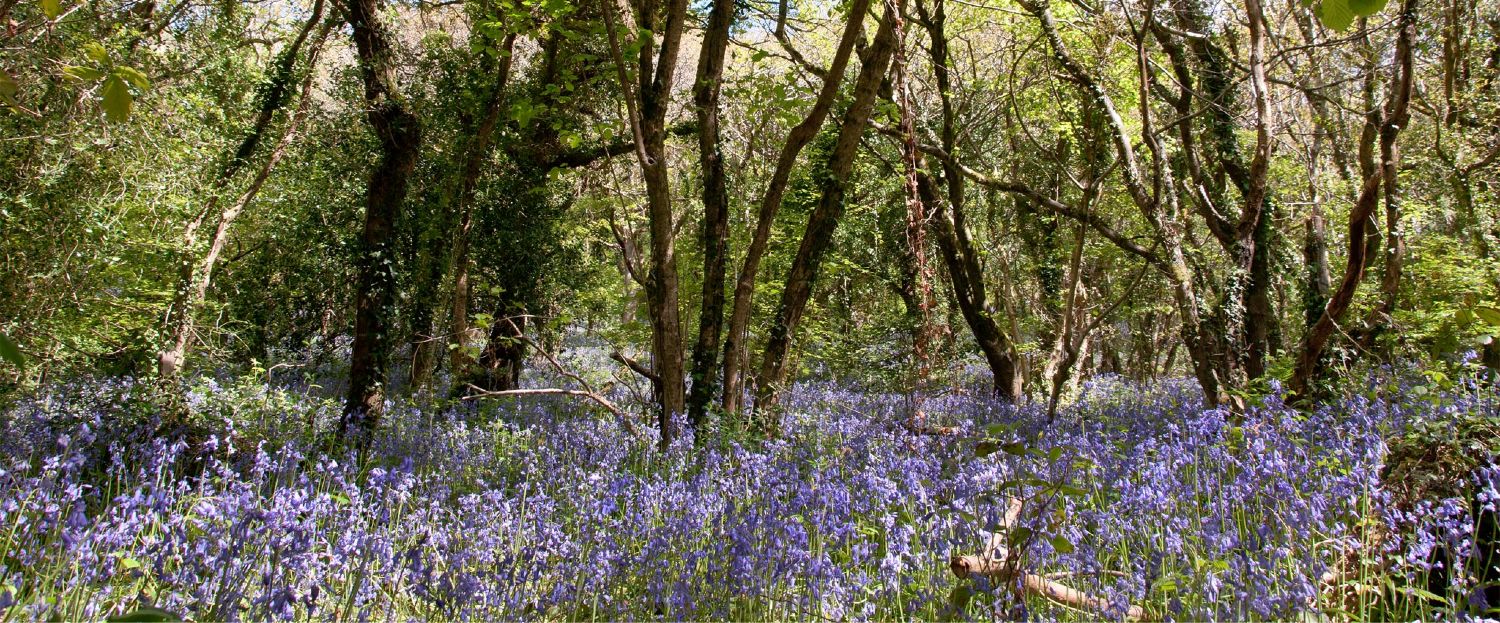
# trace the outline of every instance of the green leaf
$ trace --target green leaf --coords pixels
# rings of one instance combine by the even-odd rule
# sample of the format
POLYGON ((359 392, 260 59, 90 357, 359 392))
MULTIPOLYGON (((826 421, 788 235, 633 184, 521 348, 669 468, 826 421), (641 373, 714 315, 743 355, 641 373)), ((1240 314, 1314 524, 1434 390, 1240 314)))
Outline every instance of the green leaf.
POLYGON ((17 345, 4 333, 0 333, 0 358, 11 363, 21 369, 25 364, 25 360, 17 345))
POLYGON ((1321 22, 1327 27, 1340 32, 1347 30, 1356 16, 1349 6, 1349 0, 1321 0, 1314 12, 1321 22))
POLYGON ((121 123, 127 121, 131 113, 133 98, 124 80, 112 74, 104 83, 101 102, 107 118, 110 122, 121 123))
POLYGON ((62 13, 61 0, 40 0, 40 8, 48 20, 56 20, 62 13))
POLYGON ((1058 553, 1065 554, 1072 553, 1075 549, 1074 545, 1068 540, 1061 536, 1055 536, 1048 540, 1052 546, 1058 553))
POLYGON ((19 89, 19 84, 12 76, 0 69, 0 96, 10 97, 14 97, 17 93, 19 89))
POLYGON ((999 450, 999 446, 996 442, 989 440, 977 442, 975 449, 975 457, 982 458, 988 456, 999 450))
POLYGON ((1023 442, 1011 442, 1002 445, 1001 449, 1007 453, 1017 456, 1025 456, 1027 448, 1023 442))
POLYGON ((100 79, 106 76, 104 72, 91 67, 81 66, 68 66, 63 69, 64 75, 77 80, 85 82, 92 82, 100 79))
POLYGON ((1347 3, 1351 11, 1357 15, 1362 16, 1371 16, 1383 10, 1387 3, 1387 0, 1348 0, 1347 3))
POLYGON ((1492 326, 1500 326, 1500 309, 1492 307, 1485 306, 1475 308, 1474 313, 1479 319, 1492 326))
POLYGON ((131 612, 107 619, 112 623, 158 623, 182 621, 182 617, 167 611, 152 607, 141 607, 131 612))
POLYGON ((949 605, 955 613, 962 613, 966 611, 973 594, 971 588, 963 583, 954 587, 949 596, 949 605))
POLYGON ((109 55, 103 45, 97 42, 90 42, 84 45, 84 52, 87 57, 97 63, 104 64, 109 61, 109 55))
POLYGON ((147 77, 141 72, 133 67, 123 66, 118 66, 113 69, 113 75, 114 75, 143 91, 150 88, 150 83, 147 77))

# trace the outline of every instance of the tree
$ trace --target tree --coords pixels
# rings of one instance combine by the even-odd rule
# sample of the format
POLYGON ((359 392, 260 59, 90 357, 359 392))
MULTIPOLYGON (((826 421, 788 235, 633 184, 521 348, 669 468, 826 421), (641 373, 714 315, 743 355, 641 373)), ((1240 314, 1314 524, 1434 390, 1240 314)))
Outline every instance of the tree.
POLYGON ((422 136, 421 121, 408 107, 398 83, 398 67, 392 36, 379 20, 379 0, 346 0, 344 8, 356 49, 364 91, 367 121, 379 144, 380 154, 368 180, 362 245, 358 260, 354 339, 351 357, 349 388, 340 427, 340 437, 364 443, 378 424, 384 405, 384 393, 390 345, 390 317, 395 285, 391 246, 396 218, 401 211, 420 151, 422 136))
POLYGON ((888 2, 873 42, 861 55, 861 69, 854 85, 850 106, 843 116, 835 146, 830 154, 819 200, 806 225, 797 253, 784 284, 776 317, 772 325, 757 377, 755 409, 760 425, 770 430, 778 429, 773 415, 779 395, 787 378, 787 367, 791 344, 806 307, 819 270, 843 211, 847 180, 853 165, 860 139, 868 125, 879 89, 890 63, 895 45, 895 27, 905 6, 904 0, 888 2))

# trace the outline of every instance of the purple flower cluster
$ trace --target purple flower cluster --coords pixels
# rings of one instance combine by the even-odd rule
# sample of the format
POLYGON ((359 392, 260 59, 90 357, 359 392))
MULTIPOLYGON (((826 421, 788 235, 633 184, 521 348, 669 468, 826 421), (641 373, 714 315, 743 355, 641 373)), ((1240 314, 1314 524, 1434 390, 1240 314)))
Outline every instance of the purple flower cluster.
MULTIPOLYGON (((826 618, 836 620, 982 617, 1019 610, 1040 618, 1122 616, 1131 603, 1167 619, 1268 619, 1326 607, 1320 575, 1360 542, 1360 522, 1382 516, 1401 534, 1423 520, 1386 510, 1378 474, 1386 436, 1412 419, 1440 417, 1450 409, 1495 409, 1494 400, 1476 389, 1441 399, 1352 398, 1311 412, 1292 411, 1273 396, 1242 414, 1202 409, 1190 382, 1141 386, 1108 377, 1095 381, 1057 423, 1032 406, 1015 409, 972 396, 949 394, 924 401, 932 421, 956 423, 966 436, 914 434, 902 426, 901 398, 822 382, 799 385, 787 396, 783 438, 750 446, 711 438, 658 452, 652 439, 562 401, 522 401, 452 407, 402 401, 390 405, 385 428, 365 461, 310 451, 310 440, 337 415, 333 404, 247 381, 199 386, 190 396, 192 412, 215 423, 216 436, 192 445, 128 433, 133 387, 128 381, 78 383, 21 403, 0 418, 6 452, 0 475, 0 611, 17 618, 97 619, 149 605, 206 619, 704 619, 826 618), (1007 582, 974 581, 979 597, 961 611, 947 597, 961 581, 948 571, 949 556, 980 553, 993 533, 1011 539, 1027 568, 1108 600, 1107 612, 1078 614, 1037 597, 1017 604, 1007 582), (1011 498, 1025 499, 1019 531, 1002 525, 1011 498), (1002 442, 1008 451, 976 456, 977 437, 1002 442)), ((1415 562, 1439 539, 1457 552, 1472 550, 1473 532, 1420 528, 1413 539, 1392 539, 1415 562)), ((1417 510, 1456 527, 1470 509, 1452 501, 1417 510)), ((1476 474, 1482 504, 1496 504, 1500 469, 1476 474)))

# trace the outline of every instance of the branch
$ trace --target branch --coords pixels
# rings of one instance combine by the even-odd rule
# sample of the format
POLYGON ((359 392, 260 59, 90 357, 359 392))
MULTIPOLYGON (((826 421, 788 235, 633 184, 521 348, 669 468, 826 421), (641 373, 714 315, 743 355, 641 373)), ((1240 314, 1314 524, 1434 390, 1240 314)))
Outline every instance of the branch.
MULTIPOLYGON (((954 556, 950 562, 950 569, 958 578, 967 578, 975 575, 988 577, 1001 581, 1010 581, 1019 576, 1022 582, 1021 589, 1027 593, 1044 597, 1068 606, 1100 613, 1108 612, 1112 605, 1106 600, 1033 573, 1017 573, 1002 561, 980 556, 954 556)), ((1139 620, 1145 617, 1144 609, 1135 605, 1128 605, 1125 615, 1128 620, 1139 620)))
POLYGON ((660 377, 649 368, 617 350, 611 353, 610 358, 625 365, 632 371, 654 383, 660 383, 660 377))
MULTIPOLYGON (((547 168, 578 168, 591 165, 598 160, 632 152, 634 152, 636 143, 632 140, 621 138, 609 143, 592 145, 568 150, 558 154, 547 161, 547 168)), ((680 137, 696 134, 698 129, 695 121, 684 121, 671 126, 667 129, 668 135, 680 137)))
POLYGON ((520 341, 543 355, 556 372, 581 386, 583 390, 552 388, 518 389, 494 391, 485 390, 472 384, 467 384, 468 389, 475 392, 468 395, 463 399, 498 396, 541 395, 545 394, 578 396, 587 398, 600 405, 619 419, 630 434, 638 434, 638 429, 622 410, 598 393, 585 379, 563 367, 554 356, 531 339, 523 335, 508 316, 504 321, 512 324, 516 336, 512 338, 520 341))

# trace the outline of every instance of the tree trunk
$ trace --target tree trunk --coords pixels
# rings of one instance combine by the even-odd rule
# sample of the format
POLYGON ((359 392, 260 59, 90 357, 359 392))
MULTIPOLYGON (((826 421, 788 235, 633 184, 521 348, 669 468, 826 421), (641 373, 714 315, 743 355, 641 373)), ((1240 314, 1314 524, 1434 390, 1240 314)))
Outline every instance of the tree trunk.
POLYGON ((520 376, 523 369, 526 352, 525 332, 528 316, 524 310, 514 310, 515 314, 497 318, 491 326, 489 337, 479 359, 480 372, 474 382, 482 391, 507 391, 519 388, 520 376))
POLYGON ((452 235, 451 269, 453 281, 449 313, 449 330, 446 341, 449 350, 451 377, 456 383, 467 377, 474 362, 465 348, 468 331, 468 312, 470 289, 470 246, 473 223, 472 205, 483 166, 490 156, 494 133, 503 115, 516 38, 516 33, 507 34, 501 45, 496 80, 485 106, 484 114, 470 141, 456 185, 453 210, 457 217, 457 223, 452 235))
POLYGON ((777 427, 772 414, 787 376, 786 368, 791 345, 834 232, 843 213, 847 180, 853 166, 860 139, 869 122, 877 92, 888 67, 894 48, 895 26, 905 2, 898 0, 885 12, 874 40, 862 56, 862 66, 854 88, 852 105, 842 120, 836 145, 829 158, 828 173, 823 181, 821 196, 809 220, 783 289, 776 318, 772 325, 757 378, 755 409, 761 424, 774 432, 777 427))
POLYGON ((380 155, 368 181, 365 220, 358 266, 354 341, 351 358, 350 384, 339 433, 346 440, 357 434, 360 446, 367 442, 382 413, 390 337, 388 333, 394 285, 391 244, 395 223, 404 202, 410 178, 419 156, 422 136, 420 121, 409 109, 396 84, 397 76, 391 34, 378 22, 379 0, 347 0, 346 9, 365 89, 366 117, 380 144, 380 155))
MULTIPOLYGON (((938 234, 938 240, 954 292, 954 298, 991 371, 995 395, 1011 403, 1017 403, 1022 395, 1021 377, 1018 373, 1011 339, 999 326, 995 318, 998 312, 988 302, 983 268, 964 219, 965 195, 965 179, 955 162, 945 159, 942 163, 947 192, 947 206, 940 202, 933 181, 926 175, 919 176, 917 186, 924 202, 933 208, 933 222, 938 234)), ((920 21, 929 34, 929 54, 942 106, 941 138, 944 152, 954 154, 957 141, 956 113, 951 98, 945 4, 942 0, 936 0, 930 13, 922 0, 918 0, 916 7, 920 21)))
MULTIPOLYGON (((1320 373, 1323 350, 1351 302, 1364 274, 1368 258, 1367 230, 1378 202, 1382 179, 1388 174, 1393 177, 1386 183, 1395 183, 1396 167, 1392 166, 1365 167, 1365 180, 1349 218, 1348 259, 1342 279, 1317 321, 1307 332, 1303 340, 1289 388, 1299 400, 1307 400, 1309 389, 1320 373)), ((1409 107, 1413 86, 1413 50, 1416 26, 1417 0, 1403 0, 1397 23, 1399 29, 1395 53, 1396 72, 1392 79, 1379 133, 1381 154, 1394 153, 1396 139, 1409 120, 1409 107)), ((1360 151, 1367 154, 1371 151, 1366 140, 1360 151)))
POLYGON ((862 31, 863 17, 868 10, 871 0, 852 0, 848 15, 862 17, 848 20, 833 59, 825 74, 819 94, 807 116, 789 132, 778 157, 776 167, 759 204, 755 230, 736 281, 729 325, 724 345, 724 381, 722 405, 724 413, 739 412, 744 390, 743 371, 748 361, 748 329, 753 295, 759 267, 770 241, 771 229, 800 152, 817 134, 832 107, 855 44, 862 31))
POLYGON ((197 232, 209 214, 218 206, 221 196, 253 155, 277 112, 286 104, 300 49, 323 15, 324 1, 317 0, 312 13, 294 40, 276 59, 266 91, 260 101, 260 108, 250 130, 226 162, 214 184, 212 192, 203 210, 183 228, 184 247, 173 301, 164 319, 163 333, 166 337, 163 348, 158 355, 158 373, 163 381, 175 379, 180 372, 189 348, 195 315, 205 300, 217 259, 227 239, 228 231, 238 216, 252 201, 282 156, 307 108, 312 69, 328 30, 327 25, 319 31, 308 54, 308 77, 303 79, 299 105, 277 145, 250 185, 229 208, 219 214, 217 229, 203 258, 194 258, 197 248, 197 232))
POLYGON ((703 177, 704 218, 700 235, 703 252, 703 277, 698 335, 692 353, 692 386, 687 405, 690 423, 700 430, 706 418, 708 406, 717 388, 717 363, 724 317, 729 208, 725 166, 720 144, 719 99, 730 28, 735 18, 735 0, 715 0, 702 46, 694 91, 694 102, 698 119, 700 167, 703 177))
MULTIPOLYGON (((1163 210, 1161 197, 1153 193, 1150 188, 1173 188, 1171 174, 1151 123, 1146 81, 1147 61, 1144 47, 1138 48, 1137 69, 1140 73, 1141 133, 1153 153, 1154 184, 1148 184, 1142 172, 1129 134, 1113 100, 1099 82, 1071 56, 1045 0, 1021 0, 1022 6, 1038 18, 1054 58, 1089 97, 1088 101, 1099 108, 1107 120, 1120 162, 1126 188, 1132 201, 1151 225, 1164 252, 1156 261, 1171 283, 1174 301, 1179 313, 1182 338, 1192 360, 1194 373, 1202 388, 1207 406, 1216 407, 1222 399, 1215 344, 1201 313, 1192 273, 1183 250, 1184 229, 1175 210, 1163 210)), ((1118 244, 1124 242, 1116 236, 1109 237, 1118 244)))
POLYGON ((655 45, 657 6, 653 1, 638 6, 638 83, 633 90, 625 73, 624 60, 614 26, 613 6, 605 6, 606 25, 612 54, 626 101, 630 126, 636 142, 635 151, 646 185, 649 229, 651 234, 650 267, 646 281, 647 301, 652 323, 652 370, 660 380, 658 387, 660 446, 666 449, 678 435, 676 417, 685 412, 685 384, 679 302, 679 290, 674 241, 675 226, 665 143, 666 133, 665 122, 687 11, 687 0, 671 0, 666 9, 660 45, 655 45))

